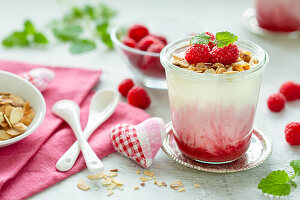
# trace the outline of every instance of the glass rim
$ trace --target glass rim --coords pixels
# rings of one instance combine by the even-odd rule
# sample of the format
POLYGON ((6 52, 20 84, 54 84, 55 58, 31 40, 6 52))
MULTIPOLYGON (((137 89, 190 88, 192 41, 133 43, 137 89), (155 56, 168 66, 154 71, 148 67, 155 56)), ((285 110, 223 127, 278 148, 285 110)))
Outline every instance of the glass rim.
POLYGON ((149 52, 140 50, 135 48, 130 47, 124 44, 117 38, 117 34, 120 29, 127 26, 127 24, 123 24, 121 23, 114 25, 111 30, 110 35, 110 36, 114 44, 118 47, 125 50, 130 52, 132 53, 139 54, 143 55, 156 57, 160 57, 160 53, 149 52))
POLYGON ((253 68, 241 72, 229 74, 212 74, 198 73, 184 69, 181 68, 175 65, 170 62, 170 56, 169 58, 170 53, 180 48, 187 46, 192 36, 187 37, 181 38, 168 44, 168 45, 163 48, 160 54, 160 60, 162 65, 165 69, 166 71, 169 70, 182 73, 184 75, 188 76, 192 78, 203 79, 207 78, 208 79, 216 79, 220 80, 225 79, 231 79, 248 78, 246 77, 256 74, 254 73, 260 71, 263 69, 267 66, 269 62, 269 58, 268 54, 263 48, 251 41, 242 39, 238 39, 236 43, 239 47, 238 43, 242 44, 247 45, 253 48, 256 52, 258 51, 261 55, 261 59, 259 59, 259 63, 253 68))

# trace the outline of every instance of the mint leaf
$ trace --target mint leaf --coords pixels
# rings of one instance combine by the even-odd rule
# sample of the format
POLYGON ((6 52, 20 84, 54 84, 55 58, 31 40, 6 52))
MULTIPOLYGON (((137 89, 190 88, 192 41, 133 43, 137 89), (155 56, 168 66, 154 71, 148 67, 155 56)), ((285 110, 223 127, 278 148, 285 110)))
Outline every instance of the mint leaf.
POLYGON ((83 13, 90 17, 91 19, 95 19, 96 17, 96 16, 94 8, 90 5, 86 5, 83 9, 83 13))
POLYGON ((2 42, 2 45, 6 47, 12 47, 16 46, 23 47, 29 46, 29 42, 25 33, 23 32, 16 32, 18 31, 12 33, 12 34, 5 38, 4 39, 2 42))
POLYGON ((26 35, 33 34, 35 33, 35 28, 31 21, 30 20, 26 20, 24 24, 24 31, 26 35))
POLYGON ((289 182, 292 187, 297 188, 297 184, 292 180, 290 178, 289 182))
POLYGON ((113 48, 113 43, 111 39, 110 35, 108 31, 108 21, 105 20, 103 21, 98 22, 97 29, 97 33, 98 33, 100 37, 102 42, 109 48, 113 48))
POLYGON ((227 31, 223 32, 220 32, 216 33, 217 47, 221 48, 222 47, 227 46, 232 43, 236 41, 238 38, 237 36, 227 31))
POLYGON ((289 194, 291 190, 291 185, 287 183, 290 181, 288 174, 284 171, 277 170, 279 171, 274 171, 267 176, 267 177, 262 179, 259 184, 257 189, 261 189, 263 193, 271 194, 275 196, 284 196, 289 194))
POLYGON ((58 27, 54 27, 53 30, 54 36, 63 41, 70 41, 77 40, 79 36, 83 31, 82 27, 79 25, 67 25, 69 26, 58 27))
POLYGON ((105 19, 109 19, 113 17, 117 14, 115 10, 114 10, 102 3, 99 4, 100 16, 103 17, 105 19))
POLYGON ((200 33, 202 34, 198 34, 196 35, 191 39, 190 44, 208 44, 210 41, 211 36, 208 35, 204 33, 200 33))
POLYGON ((86 52, 92 50, 96 48, 96 44, 93 41, 89 40, 77 40, 73 42, 71 47, 70 48, 70 52, 74 54, 78 54, 86 52))
POLYGON ((290 166, 293 168, 296 175, 300 175, 300 160, 294 160, 290 162, 290 166))
POLYGON ((47 44, 48 42, 48 41, 44 34, 43 34, 39 32, 38 32, 34 34, 33 41, 37 44, 47 44))

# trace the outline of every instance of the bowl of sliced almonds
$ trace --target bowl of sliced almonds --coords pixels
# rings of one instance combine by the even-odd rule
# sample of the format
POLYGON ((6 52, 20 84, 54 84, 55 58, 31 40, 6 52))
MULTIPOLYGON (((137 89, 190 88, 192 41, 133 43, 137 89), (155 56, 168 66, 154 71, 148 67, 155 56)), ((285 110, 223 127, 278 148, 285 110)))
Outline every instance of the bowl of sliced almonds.
POLYGON ((26 80, 14 74, 4 71, 0 71, 0 148, 6 146, 10 145, 21 140, 25 138, 35 131, 41 124, 44 119, 46 112, 46 106, 45 101, 41 93, 36 87, 26 80))

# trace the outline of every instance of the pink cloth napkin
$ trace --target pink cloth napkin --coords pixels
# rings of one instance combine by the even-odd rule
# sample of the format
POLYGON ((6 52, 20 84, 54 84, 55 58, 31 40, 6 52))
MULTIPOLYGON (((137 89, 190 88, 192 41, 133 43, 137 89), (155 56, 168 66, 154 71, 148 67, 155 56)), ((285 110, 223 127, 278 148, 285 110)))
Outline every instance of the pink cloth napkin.
MULTIPOLYGON (((81 69, 54 67, 47 67, 55 72, 55 77, 43 94, 45 98, 47 109, 45 120, 42 124, 34 133, 23 140, 8 147, 0 148, 0 200, 13 200, 24 199, 56 183, 85 168, 86 168, 82 155, 80 155, 74 167, 68 172, 58 172, 55 167, 56 162, 63 154, 75 141, 75 137, 68 125, 51 113, 51 107, 57 101, 63 99, 69 99, 78 103, 81 108, 81 124, 84 129, 87 122, 89 106, 90 101, 93 94, 92 89, 99 80, 100 71, 81 69)), ((146 113, 139 109, 120 102, 115 112, 104 124, 99 127, 91 137, 89 141, 93 149, 100 158, 106 156, 115 151, 112 144, 109 136, 109 132, 113 126, 119 123, 137 124, 150 117, 146 113)), ((0 69, 18 74, 28 71, 34 68, 45 66, 6 61, 0 61, 0 69)))

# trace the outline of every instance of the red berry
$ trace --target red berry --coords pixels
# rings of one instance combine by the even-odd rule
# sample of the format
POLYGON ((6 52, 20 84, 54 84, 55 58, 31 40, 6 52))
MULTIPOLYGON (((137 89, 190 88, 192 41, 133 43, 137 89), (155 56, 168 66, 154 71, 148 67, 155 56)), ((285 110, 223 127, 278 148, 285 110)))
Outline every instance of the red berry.
POLYGON ((293 101, 299 99, 300 99, 300 85, 294 82, 290 81, 283 83, 280 88, 280 93, 281 93, 285 96, 287 101, 293 101))
POLYGON ((150 105, 151 101, 148 95, 148 94, 144 88, 138 86, 134 86, 129 92, 127 97, 128 101, 128 103, 132 105, 140 108, 145 109, 150 105))
POLYGON ((286 100, 284 96, 280 93, 276 93, 276 94, 271 95, 268 99, 267 103, 270 110, 274 112, 280 112, 285 106, 285 100, 286 100))
MULTIPOLYGON (((162 66, 160 62, 160 60, 159 56, 153 56, 145 55, 144 58, 144 63, 143 68, 145 71, 143 72, 148 73, 146 72, 151 73, 151 76, 164 76, 165 72, 164 73, 164 69, 162 66), (147 69, 147 72, 146 71, 147 69)), ((147 53, 148 52, 160 53, 164 46, 163 44, 153 44, 147 49, 147 53)))
POLYGON ((285 128, 285 137, 287 142, 292 145, 300 145, 300 123, 298 122, 292 122, 288 124, 285 128))
POLYGON ((165 45, 161 43, 155 43, 151 44, 147 50, 149 52, 151 52, 160 53, 162 49, 163 49, 165 45))
POLYGON ((234 44, 228 44, 230 45, 221 48, 217 47, 214 47, 211 53, 212 58, 212 62, 215 63, 221 63, 224 65, 229 65, 235 62, 236 62, 239 57, 239 51, 238 47, 234 44))
POLYGON ((141 50, 144 51, 146 51, 150 45, 154 44, 155 43, 159 43, 163 45, 163 43, 159 40, 153 36, 149 35, 143 38, 137 43, 136 47, 141 50))
POLYGON ((134 86, 134 81, 133 83, 132 79, 126 79, 124 80, 119 84, 118 89, 121 94, 125 97, 126 97, 130 89, 134 86))
POLYGON ((204 63, 209 62, 211 57, 210 52, 209 46, 206 44, 195 44, 188 48, 185 53, 185 57, 186 61, 190 63, 191 64, 199 63, 203 62, 204 63))
POLYGON ((128 29, 128 36, 133 39, 137 42, 141 39, 149 34, 149 33, 148 29, 144 26, 139 24, 136 24, 132 26, 128 29))
POLYGON ((167 45, 167 41, 166 37, 159 35, 151 34, 151 36, 152 36, 159 40, 165 45, 167 45))
POLYGON ((209 32, 205 32, 205 34, 211 36, 209 40, 210 42, 209 41, 208 45, 212 51, 213 47, 217 46, 212 42, 217 38, 213 35, 213 34, 209 32))
POLYGON ((127 46, 129 46, 129 47, 133 48, 137 45, 136 44, 135 40, 132 39, 128 37, 125 37, 122 42, 124 44, 127 46))

